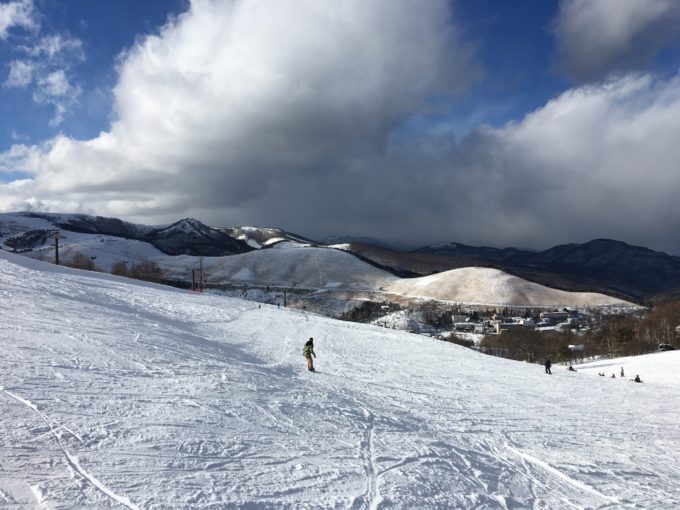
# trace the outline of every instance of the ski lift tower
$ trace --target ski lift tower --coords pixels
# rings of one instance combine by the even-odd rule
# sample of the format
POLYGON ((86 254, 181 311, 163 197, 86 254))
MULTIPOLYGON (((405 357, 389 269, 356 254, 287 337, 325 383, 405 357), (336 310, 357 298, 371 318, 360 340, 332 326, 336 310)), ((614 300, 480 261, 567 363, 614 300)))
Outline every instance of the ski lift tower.
POLYGON ((65 238, 61 234, 61 230, 57 229, 53 230, 49 230, 47 235, 54 240, 54 244, 52 246, 55 250, 55 264, 59 266, 59 239, 65 238))

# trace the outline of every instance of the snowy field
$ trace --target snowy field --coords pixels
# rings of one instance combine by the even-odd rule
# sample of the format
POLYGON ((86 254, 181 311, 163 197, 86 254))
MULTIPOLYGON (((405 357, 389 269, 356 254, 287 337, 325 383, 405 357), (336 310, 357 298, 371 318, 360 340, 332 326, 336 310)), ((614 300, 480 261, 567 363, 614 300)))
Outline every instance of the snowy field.
MULTIPOLYGON (((643 372, 644 385, 577 371, 556 367, 551 377, 539 366, 492 358, 449 343, 372 326, 338 321, 289 310, 215 296, 194 294, 109 276, 55 267, 0 251, 0 416, 0 508, 107 508, 150 509, 175 508, 306 508, 617 509, 628 508, 669 509, 680 508, 680 387, 676 378, 654 379, 651 373, 643 372), (305 371, 301 344, 311 335, 315 338, 318 374, 305 371)), ((654 372, 677 374, 678 358, 664 352, 649 358, 654 372)))

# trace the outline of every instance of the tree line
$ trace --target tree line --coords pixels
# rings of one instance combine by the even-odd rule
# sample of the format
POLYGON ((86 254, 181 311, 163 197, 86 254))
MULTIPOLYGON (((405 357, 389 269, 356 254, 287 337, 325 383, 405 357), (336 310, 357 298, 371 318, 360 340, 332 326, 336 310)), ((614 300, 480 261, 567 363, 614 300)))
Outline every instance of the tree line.
MULTIPOLYGON (((159 283, 164 281, 162 270, 156 262, 147 260, 142 260, 133 264, 122 261, 113 262, 111 269, 111 274, 128 277, 141 280, 159 283)), ((105 272, 95 264, 95 258, 87 256, 77 251, 70 254, 64 258, 60 265, 84 270, 105 272)))
POLYGON ((586 357, 619 357, 646 354, 658 351, 661 344, 667 344, 680 349, 680 339, 676 328, 680 323, 680 300, 658 304, 644 316, 616 315, 604 320, 599 328, 578 335, 571 331, 561 332, 544 332, 520 328, 502 332, 500 335, 486 335, 480 344, 482 352, 511 359, 533 362, 540 362, 548 357, 556 361, 571 362, 580 361, 586 357), (584 345, 584 350, 570 350, 569 345, 584 345))

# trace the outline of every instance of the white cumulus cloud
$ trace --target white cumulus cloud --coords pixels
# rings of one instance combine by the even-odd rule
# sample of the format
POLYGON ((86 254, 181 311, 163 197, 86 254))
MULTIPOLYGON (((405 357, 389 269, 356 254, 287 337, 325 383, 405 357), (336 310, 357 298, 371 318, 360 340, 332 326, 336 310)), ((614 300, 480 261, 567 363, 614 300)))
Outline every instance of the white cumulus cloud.
POLYGON ((32 31, 36 30, 39 26, 33 4, 32 0, 18 0, 14 1, 0 3, 0 41, 7 38, 10 30, 14 27, 20 27, 32 31))
POLYGON ((36 103, 49 104, 54 107, 54 113, 53 117, 50 121, 50 125, 55 126, 62 123, 66 114, 71 107, 76 104, 81 93, 81 88, 77 85, 72 85, 69 81, 64 70, 60 70, 41 75, 36 81, 35 88, 33 94, 33 98, 36 103))
POLYGON ((89 142, 60 137, 40 149, 40 156, 29 160, 37 168, 34 186, 48 193, 54 191, 80 193, 84 190, 109 190, 95 199, 104 214, 114 202, 119 212, 124 202, 128 214, 162 210, 171 206, 177 213, 195 204, 217 209, 246 203, 265 191, 275 189, 279 181, 312 177, 338 158, 376 156, 385 150, 390 129, 416 111, 436 107, 437 98, 462 92, 478 72, 470 60, 471 50, 461 42, 446 1, 438 0, 423 4, 407 0, 317 2, 313 0, 296 0, 289 2, 196 0, 188 12, 167 24, 158 35, 145 38, 120 59, 120 78, 114 92, 116 120, 108 132, 89 142))
POLYGON ((63 70, 59 70, 46 75, 40 78, 38 83, 41 95, 45 97, 60 97, 68 94, 71 87, 63 70))
POLYGON ((30 62, 19 60, 10 61, 10 68, 8 77, 5 83, 5 86, 10 87, 17 87, 22 88, 28 86, 32 81, 35 68, 34 64, 30 62))
MULTIPOLYGON (((73 71, 77 65, 84 61, 85 57, 82 43, 79 39, 66 35, 57 33, 49 35, 16 37, 17 43, 12 46, 13 53, 22 56, 10 62, 7 77, 4 83, 4 87, 27 88, 32 92, 34 103, 50 105, 55 111, 49 125, 56 126, 61 124, 68 113, 77 103, 82 89, 75 80, 73 71)), ((30 13, 34 14, 32 2, 23 2, 30 13)), ((37 24, 34 31, 39 32, 37 24)))

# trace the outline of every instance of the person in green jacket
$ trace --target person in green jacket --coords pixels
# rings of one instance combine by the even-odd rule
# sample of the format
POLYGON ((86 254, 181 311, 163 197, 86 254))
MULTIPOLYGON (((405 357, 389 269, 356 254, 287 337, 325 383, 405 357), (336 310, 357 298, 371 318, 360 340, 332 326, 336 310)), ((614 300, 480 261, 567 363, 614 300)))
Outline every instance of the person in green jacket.
POLYGON ((316 357, 313 346, 313 338, 311 337, 305 344, 303 348, 303 355, 307 361, 307 367, 309 371, 315 371, 313 365, 313 361, 312 357, 316 357))

